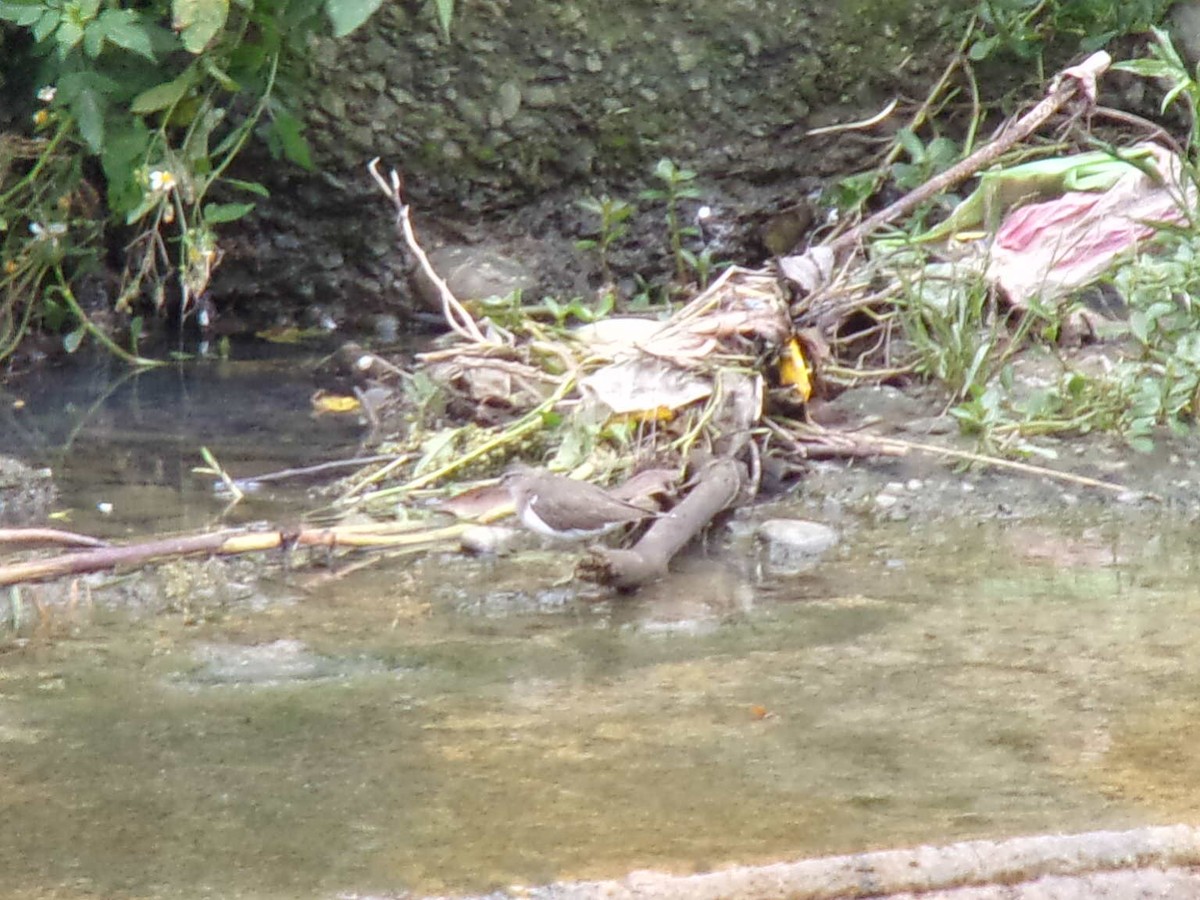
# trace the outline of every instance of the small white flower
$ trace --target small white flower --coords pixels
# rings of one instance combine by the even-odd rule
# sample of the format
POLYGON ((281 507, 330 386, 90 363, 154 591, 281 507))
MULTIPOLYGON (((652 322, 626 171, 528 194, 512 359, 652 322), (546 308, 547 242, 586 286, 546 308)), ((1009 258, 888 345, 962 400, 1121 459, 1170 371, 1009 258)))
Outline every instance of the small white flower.
POLYGON ((56 242, 58 237, 66 233, 67 229, 66 224, 59 222, 52 222, 46 225, 37 222, 33 222, 28 226, 31 232, 37 240, 48 240, 56 242))
POLYGON ((51 85, 47 85, 38 90, 37 99, 45 103, 50 103, 55 99, 57 88, 51 85))
POLYGON ((159 192, 169 192, 176 186, 176 180, 173 174, 168 170, 155 170, 150 172, 149 177, 149 183, 152 191, 159 192))

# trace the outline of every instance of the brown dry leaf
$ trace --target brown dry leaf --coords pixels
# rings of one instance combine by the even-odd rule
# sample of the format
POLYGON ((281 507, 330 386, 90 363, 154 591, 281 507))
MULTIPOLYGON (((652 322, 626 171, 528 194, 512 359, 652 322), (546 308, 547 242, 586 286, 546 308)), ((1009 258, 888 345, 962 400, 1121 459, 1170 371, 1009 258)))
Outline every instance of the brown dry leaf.
POLYGON ((622 483, 610 489, 609 493, 615 498, 636 504, 641 504, 663 495, 671 494, 679 482, 678 472, 672 469, 657 468, 643 470, 622 483))
POLYGON ((490 485, 470 489, 437 503, 437 509, 463 519, 475 521, 486 519, 491 520, 512 511, 512 500, 507 489, 498 485, 490 485))
POLYGON ((553 388, 552 377, 541 370, 516 361, 471 354, 462 355, 430 363, 427 367, 428 374, 436 381, 461 391, 475 401, 523 408, 541 403, 553 388))
POLYGON ((693 374, 662 360, 643 358, 612 363, 581 379, 579 383, 581 391, 590 401, 602 404, 615 414, 641 414, 662 409, 677 410, 710 396, 713 390, 711 380, 698 374, 693 374))
POLYGON ((629 317, 614 317, 597 321, 583 326, 573 331, 572 335, 585 344, 589 354, 602 359, 611 359, 636 353, 639 347, 650 345, 654 337, 663 328, 663 322, 653 319, 629 317))

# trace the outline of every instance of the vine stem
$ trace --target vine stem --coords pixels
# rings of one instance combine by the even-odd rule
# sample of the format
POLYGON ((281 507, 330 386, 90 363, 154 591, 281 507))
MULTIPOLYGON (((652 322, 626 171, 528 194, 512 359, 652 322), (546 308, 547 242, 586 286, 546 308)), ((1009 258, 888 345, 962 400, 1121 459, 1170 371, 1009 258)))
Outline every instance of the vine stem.
POLYGON ((141 368, 146 368, 164 365, 163 361, 141 357, 126 350, 119 345, 100 328, 91 321, 76 299, 66 279, 60 263, 55 263, 55 273, 59 282, 58 289, 68 308, 80 321, 84 329, 110 352, 131 365, 141 368))

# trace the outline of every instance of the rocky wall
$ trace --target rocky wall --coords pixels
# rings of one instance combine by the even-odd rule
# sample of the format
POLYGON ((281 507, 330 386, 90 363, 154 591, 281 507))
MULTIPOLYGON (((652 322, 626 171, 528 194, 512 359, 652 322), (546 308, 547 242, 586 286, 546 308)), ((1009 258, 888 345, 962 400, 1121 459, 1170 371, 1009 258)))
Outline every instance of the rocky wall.
MULTIPOLYGON (((665 156, 698 172, 705 200, 737 221, 752 219, 762 208, 790 205, 829 175, 852 170, 876 149, 875 135, 855 133, 823 138, 808 137, 809 128, 868 116, 896 96, 920 97, 937 74, 974 4, 965 0, 840 0, 824 3, 777 0, 632 0, 613 2, 533 0, 460 0, 449 40, 437 31, 426 3, 391 0, 350 40, 313 42, 311 100, 307 115, 317 172, 304 173, 266 165, 275 197, 233 245, 216 286, 218 303, 286 294, 302 303, 324 302, 343 321, 387 309, 405 317, 415 306, 386 205, 366 173, 365 163, 374 156, 401 170, 428 243, 479 246, 522 260, 546 292, 583 293, 596 285, 595 264, 572 243, 595 226, 575 204, 584 195, 607 193, 632 201, 648 182, 655 160, 665 156)), ((661 213, 647 206, 615 261, 623 271, 651 271, 663 261, 661 213)), ((749 251, 753 241, 737 239, 725 252, 749 251)))

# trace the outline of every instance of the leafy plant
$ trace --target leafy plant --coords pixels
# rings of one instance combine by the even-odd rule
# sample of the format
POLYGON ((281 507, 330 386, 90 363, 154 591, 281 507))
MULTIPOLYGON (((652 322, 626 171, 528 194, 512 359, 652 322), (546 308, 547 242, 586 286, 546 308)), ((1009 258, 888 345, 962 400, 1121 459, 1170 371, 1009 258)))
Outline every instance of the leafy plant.
POLYGON ((893 179, 898 188, 906 191, 913 190, 952 166, 960 159, 959 147, 954 141, 942 136, 935 137, 926 144, 908 127, 899 130, 896 139, 909 158, 909 162, 895 162, 892 168, 893 179))
MULTIPOLYGON (((195 307, 221 260, 218 227, 246 215, 267 192, 262 185, 230 178, 228 168, 254 134, 260 135, 275 154, 303 167, 313 164, 291 101, 307 73, 308 38, 321 30, 343 37, 365 22, 382 0, 109 0, 0 0, 0 22, 27 34, 27 41, 8 41, 0 75, 10 96, 39 100, 30 122, 31 136, 0 135, 0 357, 10 352, 35 317, 34 303, 41 303, 48 324, 57 316, 54 298, 62 300, 77 324, 67 337, 68 350, 78 346, 84 314, 71 300, 71 282, 97 267, 113 225, 135 229, 126 245, 124 274, 116 295, 116 309, 128 313, 139 300, 163 308, 168 284, 175 285, 177 307, 185 315, 195 307), (85 171, 102 171, 106 194, 100 198, 85 171), (110 232, 98 227, 107 216, 110 232)), ((434 0, 434 10, 442 29, 449 29, 454 0, 434 0)))
POLYGON ((653 172, 654 176, 663 183, 663 188, 646 189, 640 193, 641 199, 665 203, 665 223, 667 227, 669 244, 674 262, 676 276, 681 282, 687 278, 688 260, 684 253, 684 238, 697 235, 699 230, 692 226, 683 226, 680 216, 681 201, 701 198, 700 189, 693 183, 697 176, 697 172, 677 166, 670 158, 663 158, 658 161, 653 172))
POLYGON ((636 208, 629 203, 603 195, 599 198, 586 197, 578 201, 578 205, 586 211, 595 214, 599 219, 599 230, 597 238, 578 240, 575 245, 580 250, 595 250, 599 258, 603 280, 607 284, 612 282, 612 274, 609 255, 611 248, 628 234, 628 222, 636 208))
POLYGON ((717 271, 727 267, 731 264, 726 261, 718 261, 714 259, 712 247, 704 246, 698 254, 683 246, 680 252, 686 266, 694 273, 698 287, 702 290, 707 287, 712 275, 717 271))
POLYGON ((549 297, 543 298, 542 306, 553 316, 556 326, 560 328, 564 327, 569 319, 573 318, 581 323, 591 323, 605 318, 612 312, 615 302, 613 294, 609 292, 603 292, 595 306, 589 306, 580 298, 572 298, 569 302, 561 303, 549 297))
POLYGON ((1172 4, 1172 0, 1134 0, 1116 3, 1105 0, 980 0, 974 12, 978 27, 968 50, 968 58, 976 62, 1005 52, 1021 60, 1037 60, 1040 79, 1043 57, 1049 47, 1057 44, 1069 53, 1077 51, 1089 52, 1103 46, 1115 37, 1140 32, 1160 21, 1172 4))
POLYGON ((1169 34, 1162 29, 1154 28, 1150 30, 1153 39, 1149 46, 1149 58, 1123 61, 1112 65, 1115 70, 1130 72, 1151 79, 1160 80, 1166 86, 1160 109, 1164 113, 1173 106, 1182 104, 1189 123, 1188 147, 1193 163, 1200 146, 1200 85, 1197 81, 1194 73, 1179 55, 1169 34))
MULTIPOLYGON (((1004 363, 1008 349, 1017 345, 1007 340, 1005 323, 995 314, 989 286, 981 276, 961 273, 952 269, 943 272, 928 266, 919 277, 907 284, 898 304, 901 327, 912 348, 911 366, 918 374, 935 379, 944 385, 953 401, 981 396, 1004 363)), ((1020 330, 1023 334, 1032 320, 1027 314, 1020 330)))

